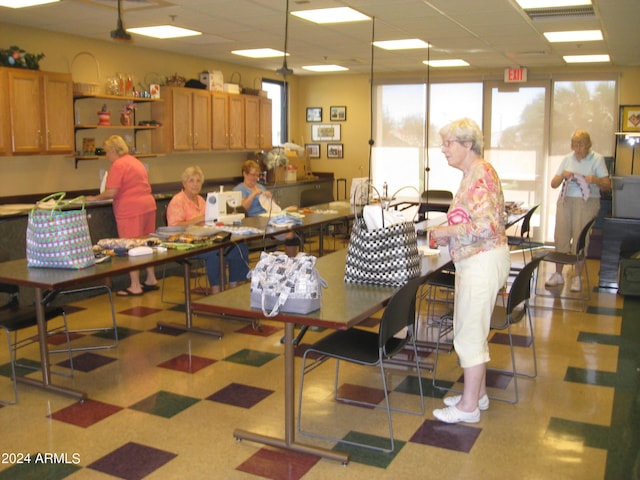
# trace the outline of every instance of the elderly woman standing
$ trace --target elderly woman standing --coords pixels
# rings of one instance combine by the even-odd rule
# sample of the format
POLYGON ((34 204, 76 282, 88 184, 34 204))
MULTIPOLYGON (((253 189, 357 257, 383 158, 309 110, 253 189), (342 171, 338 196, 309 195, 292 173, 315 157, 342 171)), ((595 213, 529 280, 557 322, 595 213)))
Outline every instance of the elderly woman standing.
MULTIPOLYGON (((185 226, 199 224, 205 221, 206 202, 200 194, 204 180, 204 174, 201 168, 197 166, 185 168, 181 176, 183 190, 174 196, 167 207, 167 222, 169 226, 185 226)), ((229 266, 229 285, 232 289, 240 282, 246 279, 249 270, 248 263, 248 247, 243 243, 230 248, 225 254, 226 262, 229 266)), ((219 293, 221 281, 220 274, 220 257, 218 249, 197 256, 205 261, 208 279, 211 286, 211 293, 219 293)))
POLYGON ((448 407, 432 411, 435 418, 446 423, 476 423, 480 421, 480 410, 488 409, 489 401, 486 392, 486 364, 489 360, 488 338, 491 317, 499 290, 506 282, 510 268, 510 256, 505 233, 505 216, 504 199, 499 177, 493 167, 482 158, 483 143, 482 134, 477 124, 469 119, 462 119, 453 122, 441 129, 442 149, 449 165, 462 171, 463 175, 460 185, 447 214, 448 225, 437 227, 430 232, 431 238, 439 245, 448 246, 455 267, 454 332, 454 347, 464 374, 463 394, 445 398, 444 403, 448 407))
MULTIPOLYGON (((577 241, 582 230, 588 222, 598 215, 600 207, 600 189, 609 190, 611 186, 606 165, 603 156, 591 149, 592 145, 589 133, 583 130, 576 130, 571 137, 571 153, 564 157, 550 183, 554 189, 564 184, 562 194, 558 197, 554 238, 556 251, 564 253, 575 252, 577 241)), ((555 271, 544 284, 548 287, 562 286, 565 282, 562 273, 563 265, 558 263, 555 271)), ((582 260, 575 266, 575 275, 572 280, 570 290, 576 292, 582 291, 581 274, 584 265, 582 260)))
MULTIPOLYGON (((129 154, 129 147, 122 137, 113 135, 105 140, 104 147, 106 157, 111 163, 107 178, 105 191, 96 196, 86 196, 88 201, 113 199, 113 208, 119 238, 135 238, 155 232, 156 228, 156 203, 152 194, 147 171, 144 165, 136 158, 129 154)), ((130 271, 130 287, 115 293, 119 296, 141 296, 145 290, 158 290, 154 267, 147 267, 145 284, 141 284, 139 271, 130 271)))

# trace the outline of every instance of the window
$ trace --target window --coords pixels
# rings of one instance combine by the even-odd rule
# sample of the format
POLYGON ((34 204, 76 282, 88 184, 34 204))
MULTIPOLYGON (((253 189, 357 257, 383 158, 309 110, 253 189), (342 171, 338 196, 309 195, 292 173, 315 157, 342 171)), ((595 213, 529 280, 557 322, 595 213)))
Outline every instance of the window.
POLYGON ((563 156, 570 152, 569 138, 575 129, 584 129, 590 132, 594 149, 605 156, 613 156, 615 123, 617 118, 617 83, 614 77, 590 78, 529 81, 518 85, 504 84, 501 80, 478 82, 431 83, 427 92, 425 83, 379 84, 375 89, 374 108, 376 131, 371 172, 373 185, 381 192, 386 182, 389 195, 407 185, 423 192, 424 188, 457 191, 462 173, 449 167, 440 149, 439 129, 450 121, 464 117, 472 118, 483 128, 485 139, 485 158, 493 164, 502 180, 506 201, 521 201, 526 205, 542 204, 538 215, 532 219, 533 235, 536 240, 552 241, 555 222, 555 206, 558 190, 551 189, 549 184, 563 156))
POLYGON ((262 84, 262 89, 267 92, 268 98, 272 100, 272 146, 282 145, 288 141, 288 99, 287 95, 288 91, 288 86, 282 81, 271 80, 263 79, 262 84))

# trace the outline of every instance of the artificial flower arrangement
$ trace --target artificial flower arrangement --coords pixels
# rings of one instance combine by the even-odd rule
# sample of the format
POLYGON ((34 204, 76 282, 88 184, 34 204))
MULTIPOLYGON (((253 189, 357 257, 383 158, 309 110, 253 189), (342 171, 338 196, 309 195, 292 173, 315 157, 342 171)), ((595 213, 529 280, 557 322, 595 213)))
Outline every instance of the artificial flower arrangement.
POLYGON ((131 100, 128 100, 123 107, 121 113, 127 115, 131 115, 133 114, 136 107, 135 103, 131 100))
POLYGON ((0 65, 17 68, 25 68, 35 70, 39 70, 39 61, 46 56, 42 53, 37 54, 29 53, 14 45, 9 47, 10 48, 0 50, 0 65))
POLYGON ((285 153, 285 150, 281 147, 277 147, 264 155, 263 162, 264 166, 267 170, 271 170, 277 167, 282 166, 287 166, 289 162, 288 158, 285 153))

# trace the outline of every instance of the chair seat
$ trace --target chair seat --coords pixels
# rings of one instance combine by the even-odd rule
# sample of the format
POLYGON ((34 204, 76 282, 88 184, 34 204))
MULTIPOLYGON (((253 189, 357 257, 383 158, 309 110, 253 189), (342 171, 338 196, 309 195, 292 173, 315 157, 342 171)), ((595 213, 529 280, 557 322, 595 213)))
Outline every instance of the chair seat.
MULTIPOLYGON (((375 365, 379 362, 378 347, 379 334, 356 328, 352 328, 344 331, 337 331, 318 341, 309 350, 333 357, 339 359, 353 361, 362 364, 371 365, 375 365)), ((393 339, 399 344, 404 340, 401 339, 393 339)), ((388 349, 392 349, 396 345, 388 345, 388 349)))
POLYGON ((545 254, 544 259, 546 261, 568 265, 575 264, 576 262, 576 255, 574 254, 551 251, 545 254))
MULTIPOLYGON (((0 311, 0 327, 10 332, 26 328, 37 325, 36 311, 34 307, 20 306, 18 308, 14 308, 7 310, 0 311)), ((64 314, 63 308, 58 306, 54 306, 52 307, 45 307, 45 320, 48 321, 64 314)))
POLYGON ((521 307, 516 307, 509 318, 506 307, 499 305, 495 305, 492 315, 490 326, 491 329, 497 329, 501 330, 507 328, 508 323, 517 323, 525 317, 526 310, 521 307))

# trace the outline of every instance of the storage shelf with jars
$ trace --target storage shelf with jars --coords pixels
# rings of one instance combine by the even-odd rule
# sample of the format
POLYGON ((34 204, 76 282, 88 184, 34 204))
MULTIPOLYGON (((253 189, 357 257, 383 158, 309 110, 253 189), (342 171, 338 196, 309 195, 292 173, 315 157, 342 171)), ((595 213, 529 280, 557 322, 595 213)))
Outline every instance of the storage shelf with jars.
POLYGON ((75 165, 77 169, 78 161, 95 160, 101 158, 95 152, 110 135, 117 134, 121 135, 130 147, 133 154, 140 158, 148 158, 158 156, 151 151, 151 131, 161 128, 161 124, 151 118, 151 103, 163 100, 154 98, 108 95, 81 94, 74 96, 75 165))

